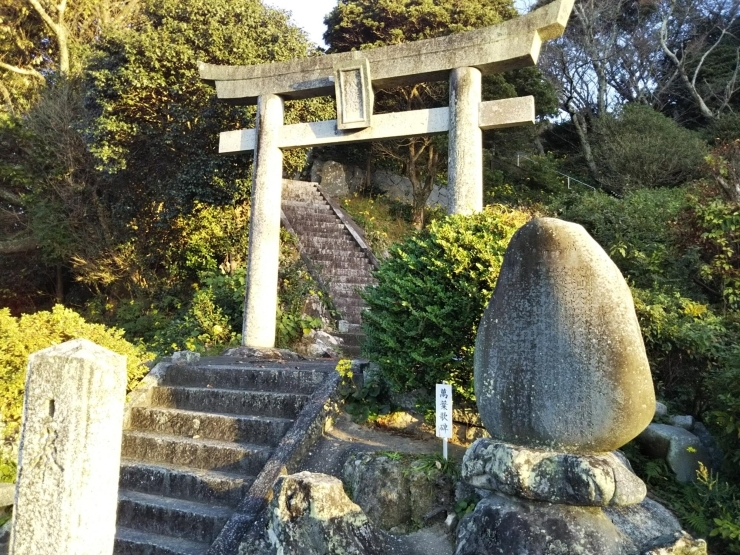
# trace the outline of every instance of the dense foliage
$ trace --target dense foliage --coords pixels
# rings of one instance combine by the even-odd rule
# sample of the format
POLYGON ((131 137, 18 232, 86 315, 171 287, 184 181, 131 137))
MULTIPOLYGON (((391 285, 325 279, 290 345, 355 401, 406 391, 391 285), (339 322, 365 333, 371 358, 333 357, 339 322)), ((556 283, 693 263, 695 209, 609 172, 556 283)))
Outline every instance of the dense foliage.
MULTIPOLYGON (((723 444, 727 464, 718 475, 703 472, 697 485, 676 486, 666 469, 633 453, 637 469, 695 533, 708 536, 713 554, 740 553, 740 259, 740 148, 738 28, 740 4, 734 0, 578 0, 565 36, 544 46, 538 69, 530 68, 484 80, 485 99, 535 94, 539 120, 532 128, 485 133, 485 203, 498 203, 479 216, 433 221, 425 231, 398 242, 410 226, 425 224, 424 204, 432 183, 445 184, 445 137, 329 151, 371 171, 379 166, 405 174, 414 182, 415 204, 409 207, 370 199, 351 199, 346 203, 379 251, 390 251, 378 274, 379 286, 367 290, 367 354, 379 362, 384 375, 396 389, 429 388, 440 379, 452 382, 460 399, 471 400, 471 353, 476 324, 493 287, 508 237, 536 210, 583 224, 615 261, 630 283, 659 396, 676 412, 690 413, 706 423, 723 444)), ((141 360, 144 350, 124 343, 120 332, 87 323, 68 309, 36 312, 59 302, 85 311, 85 317, 124 330, 126 337, 162 354, 182 347, 206 351, 240 340, 248 236, 251 156, 218 157, 217 133, 254 125, 254 109, 218 103, 212 89, 198 79, 197 60, 225 64, 253 64, 319 54, 284 14, 255 0, 77 0, 66 2, 7 0, 0 9, 0 307, 0 349, 0 369, 4 374, 0 413, 11 427, 17 423, 25 355, 75 333, 141 360)), ((487 25, 515 16, 511 0, 341 0, 327 18, 326 41, 334 52, 427 38, 487 25)), ((290 240, 284 233, 279 288, 278 339, 286 347, 319 321, 303 316, 307 296, 318 295, 290 240)), ((447 85, 438 83, 377 93, 376 112, 447 105, 447 85)), ((286 122, 331 119, 335 110, 329 101, 287 102, 286 122)), ((304 151, 286 153, 285 174, 306 173, 304 151)), ((360 396, 375 403, 382 384, 373 381, 360 396)), ((0 478, 12 475, 0 460, 0 478)), ((132 380, 143 369, 129 369, 132 380)))
POLYGON ((513 233, 531 217, 528 213, 495 205, 487 208, 483 213, 471 216, 452 216, 434 222, 424 231, 390 247, 388 258, 384 260, 376 273, 378 284, 365 290, 364 297, 370 309, 363 319, 363 328, 367 336, 364 346, 364 354, 379 364, 381 371, 395 389, 406 391, 421 388, 431 391, 435 383, 449 382, 462 399, 473 400, 472 369, 472 356, 478 322, 493 291, 506 247, 513 233))
POLYGON ((18 318, 12 317, 7 309, 0 309, 0 417, 5 428, 4 435, 5 440, 13 439, 18 431, 21 418, 23 395, 28 357, 33 352, 73 339, 84 338, 127 357, 128 390, 132 389, 149 369, 143 364, 154 356, 141 347, 137 347, 124 339, 122 330, 88 322, 75 312, 57 304, 51 311, 42 311, 32 314, 26 314, 18 318))

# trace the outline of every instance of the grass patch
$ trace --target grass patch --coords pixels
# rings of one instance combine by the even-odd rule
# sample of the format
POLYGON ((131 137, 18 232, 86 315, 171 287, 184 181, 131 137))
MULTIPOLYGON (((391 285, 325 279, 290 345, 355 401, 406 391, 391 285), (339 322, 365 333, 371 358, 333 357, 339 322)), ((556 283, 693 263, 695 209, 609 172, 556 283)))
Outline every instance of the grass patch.
POLYGON ((405 216, 402 203, 381 196, 373 198, 356 195, 342 200, 342 206, 362 229, 371 248, 377 257, 384 257, 390 244, 400 241, 414 231, 412 224, 405 216))

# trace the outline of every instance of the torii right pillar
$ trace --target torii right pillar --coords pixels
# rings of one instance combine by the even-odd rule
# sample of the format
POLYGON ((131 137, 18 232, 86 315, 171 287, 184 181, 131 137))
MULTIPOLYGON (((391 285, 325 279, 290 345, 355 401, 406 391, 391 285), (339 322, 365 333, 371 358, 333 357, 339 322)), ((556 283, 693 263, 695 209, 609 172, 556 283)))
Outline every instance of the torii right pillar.
POLYGON ((479 110, 482 98, 482 77, 479 69, 468 67, 452 69, 450 76, 450 99, 449 112, 450 116, 449 137, 448 186, 452 192, 449 213, 467 215, 483 211, 483 181, 482 132, 479 122, 479 110))

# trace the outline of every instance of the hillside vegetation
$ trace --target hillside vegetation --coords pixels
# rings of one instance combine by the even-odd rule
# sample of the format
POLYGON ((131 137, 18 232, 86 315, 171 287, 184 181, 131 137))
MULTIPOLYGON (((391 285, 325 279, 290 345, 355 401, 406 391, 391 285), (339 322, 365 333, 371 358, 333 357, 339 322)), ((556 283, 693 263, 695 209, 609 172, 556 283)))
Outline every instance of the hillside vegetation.
MULTIPOLYGON (((460 400, 472 401, 470 358, 476 323, 492 289, 503 250, 515 229, 534 214, 557 216, 582 224, 614 259, 631 286, 658 394, 673 410, 702 419, 722 442, 726 464, 718 475, 706 473, 690 486, 675 485, 666 469, 632 456, 654 492, 665 498, 697 535, 710 536, 712 554, 740 553, 740 154, 739 5, 733 0, 579 0, 565 36, 544 46, 539 66, 484 78, 485 100, 534 94, 538 109, 536 126, 484 133, 486 212, 470 218, 450 217, 424 207, 432 186, 447 184, 445 136, 285 153, 284 176, 308 175, 307 159, 332 159, 370 171, 382 169, 407 177, 414 191, 409 206, 384 198, 371 188, 343 203, 363 227, 382 264, 377 288, 366 291, 368 351, 396 389, 428 388, 443 378, 453 383, 460 400)), ((198 79, 197 60, 220 64, 256 64, 322 54, 284 14, 255 0, 71 0, 58 6, 49 1, 7 0, 0 19, 0 330, 0 371, 5 378, 0 407, 5 427, 16 423, 27 352, 70 337, 58 329, 69 326, 139 360, 185 348, 209 352, 240 341, 251 188, 252 155, 217 156, 218 132, 255 126, 255 109, 218 102, 212 89, 198 79)), ((341 0, 326 18, 328 51, 338 52, 450 34, 517 17, 512 0, 341 0)), ((282 235, 278 338, 287 347, 318 322, 303 314, 308 297, 320 297, 287 232, 282 235)), ((433 83, 376 92, 376 111, 386 112, 448 105, 447 84, 433 83)), ((334 118, 331 98, 287 102, 286 123, 334 118)), ((144 370, 137 364, 130 371, 132 381, 144 370)))

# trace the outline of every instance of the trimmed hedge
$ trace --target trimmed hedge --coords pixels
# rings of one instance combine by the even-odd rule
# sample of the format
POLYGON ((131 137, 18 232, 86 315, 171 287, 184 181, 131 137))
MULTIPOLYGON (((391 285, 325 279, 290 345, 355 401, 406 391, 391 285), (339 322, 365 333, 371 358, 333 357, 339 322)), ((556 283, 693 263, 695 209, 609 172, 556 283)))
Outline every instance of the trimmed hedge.
POLYGON ((433 222, 426 230, 392 246, 388 255, 375 274, 379 284, 366 289, 363 296, 370 309, 363 315, 363 329, 367 334, 362 353, 376 363, 393 388, 399 391, 408 391, 420 388, 432 391, 436 383, 449 382, 461 399, 473 400, 473 352, 478 323, 493 292, 506 248, 513 233, 531 218, 532 214, 495 204, 479 214, 468 216, 452 216, 433 222))

